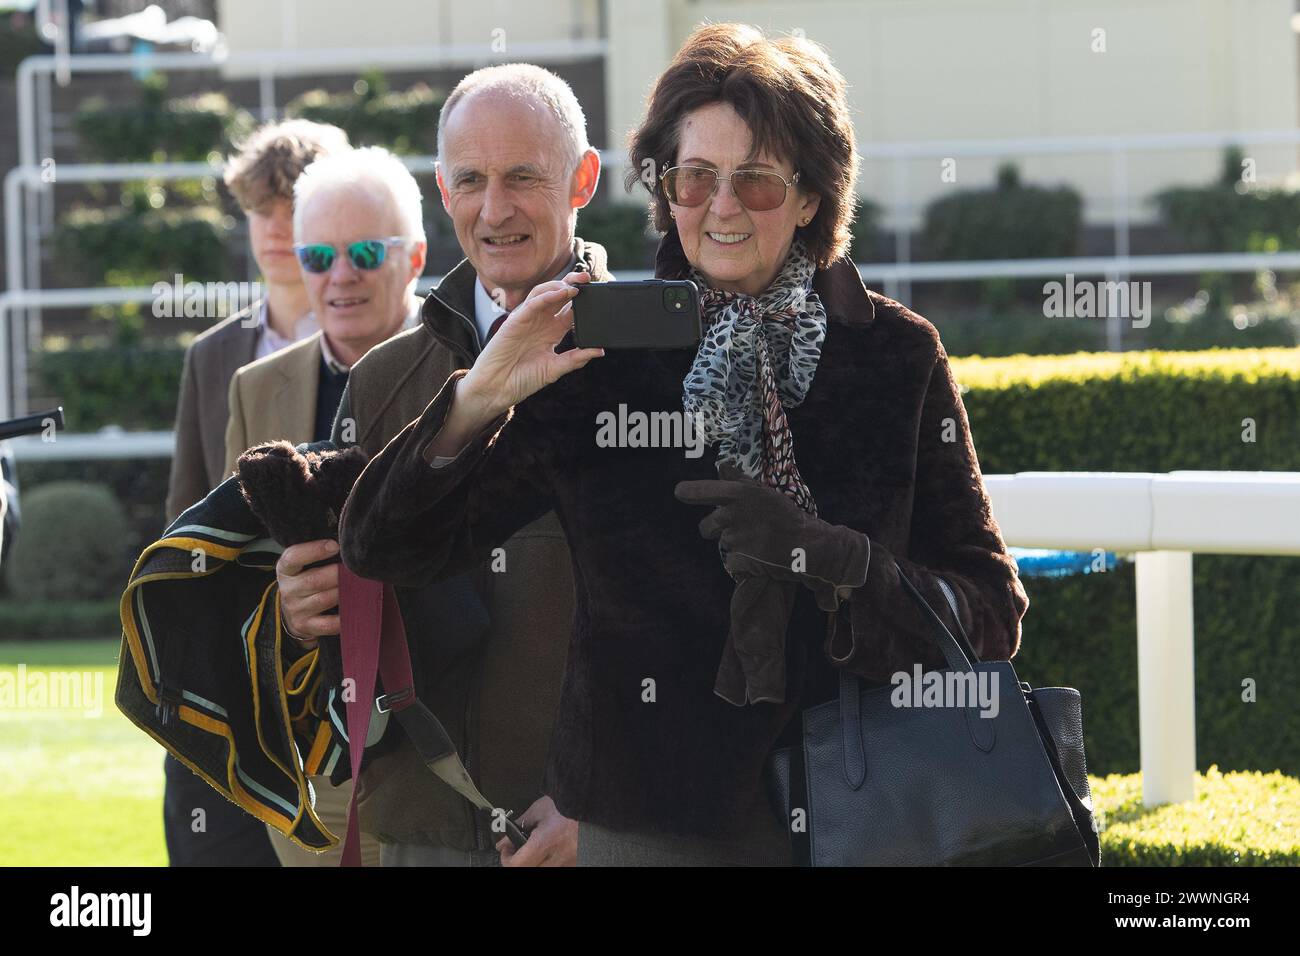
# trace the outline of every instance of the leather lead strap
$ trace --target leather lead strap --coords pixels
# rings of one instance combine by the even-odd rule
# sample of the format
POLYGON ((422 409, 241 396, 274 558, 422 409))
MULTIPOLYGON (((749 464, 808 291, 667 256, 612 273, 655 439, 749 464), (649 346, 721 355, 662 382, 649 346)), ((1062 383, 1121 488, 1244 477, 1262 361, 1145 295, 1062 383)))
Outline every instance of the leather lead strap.
MULTIPOLYGON (((360 841, 356 805, 360 767, 374 707, 376 674, 382 679, 385 699, 422 759, 433 772, 481 809, 487 803, 466 773, 449 735, 437 717, 416 697, 406 635, 396 595, 391 586, 356 575, 339 562, 339 598, 343 674, 355 681, 355 698, 346 703, 349 750, 353 782, 341 866, 360 866, 360 841)), ((505 831, 517 850, 527 838, 511 820, 505 819, 505 831)))
MULTIPOLYGON (((339 597, 341 649, 345 679, 351 678, 354 683, 353 699, 346 701, 349 753, 353 786, 348 808, 347 823, 341 866, 361 866, 360 840, 356 806, 357 784, 375 696, 375 685, 382 645, 384 636, 390 628, 384 628, 385 589, 381 583, 359 577, 339 562, 339 597)), ((402 653, 407 652, 403 640, 402 653)), ((401 616, 395 616, 399 626, 401 616)))

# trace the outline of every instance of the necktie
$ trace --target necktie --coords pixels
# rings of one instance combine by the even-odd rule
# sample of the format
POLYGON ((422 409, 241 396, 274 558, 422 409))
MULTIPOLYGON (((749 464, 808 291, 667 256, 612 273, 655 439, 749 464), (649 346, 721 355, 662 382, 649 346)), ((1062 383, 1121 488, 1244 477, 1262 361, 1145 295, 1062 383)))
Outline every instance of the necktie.
POLYGON ((490 327, 485 344, 493 338, 511 313, 507 312, 497 317, 490 327))

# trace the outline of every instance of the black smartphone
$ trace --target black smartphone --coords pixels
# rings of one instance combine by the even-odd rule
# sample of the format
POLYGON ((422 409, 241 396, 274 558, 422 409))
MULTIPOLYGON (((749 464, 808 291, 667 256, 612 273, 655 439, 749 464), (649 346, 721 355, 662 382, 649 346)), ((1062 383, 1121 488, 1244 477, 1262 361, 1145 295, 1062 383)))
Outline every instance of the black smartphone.
POLYGON ((572 302, 574 342, 580 348, 632 349, 681 349, 697 347, 701 336, 701 318, 699 292, 694 283, 688 280, 641 280, 583 284, 572 302))

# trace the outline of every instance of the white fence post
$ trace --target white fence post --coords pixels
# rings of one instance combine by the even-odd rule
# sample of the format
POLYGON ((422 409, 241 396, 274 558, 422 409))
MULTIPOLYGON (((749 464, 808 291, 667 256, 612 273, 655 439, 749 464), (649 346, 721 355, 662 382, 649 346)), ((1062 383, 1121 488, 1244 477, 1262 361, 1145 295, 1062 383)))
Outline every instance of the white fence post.
POLYGON ((1136 554, 1136 584, 1140 754, 1144 805, 1184 802, 1193 798, 1196 766, 1195 723, 1192 553, 1179 551, 1149 551, 1136 554))

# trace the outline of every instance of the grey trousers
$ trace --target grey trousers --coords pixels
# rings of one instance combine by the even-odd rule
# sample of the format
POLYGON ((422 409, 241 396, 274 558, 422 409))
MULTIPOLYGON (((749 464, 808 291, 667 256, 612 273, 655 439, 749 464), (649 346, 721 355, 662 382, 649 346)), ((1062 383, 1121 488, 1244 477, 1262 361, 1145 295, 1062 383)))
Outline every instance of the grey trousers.
POLYGON ((579 824, 577 866, 791 866, 793 862, 789 834, 763 799, 745 819, 741 836, 726 838, 683 836, 651 831, 620 831, 587 822, 579 824))

